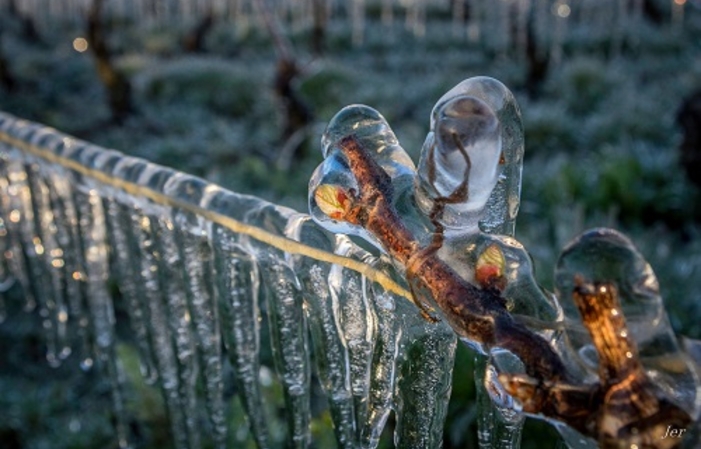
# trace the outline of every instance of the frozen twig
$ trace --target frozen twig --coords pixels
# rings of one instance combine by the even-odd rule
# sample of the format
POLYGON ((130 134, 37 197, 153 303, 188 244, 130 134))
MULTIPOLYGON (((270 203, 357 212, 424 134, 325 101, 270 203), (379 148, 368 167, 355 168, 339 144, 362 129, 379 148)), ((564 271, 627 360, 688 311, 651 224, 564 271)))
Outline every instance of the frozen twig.
POLYGON ((668 434, 673 431, 680 436, 692 419, 686 412, 665 398, 646 375, 640 362, 637 347, 627 327, 615 286, 607 283, 590 283, 577 276, 573 297, 599 356, 599 380, 598 384, 576 385, 554 382, 541 382, 521 376, 501 375, 500 380, 508 391, 522 402, 526 412, 543 414, 557 418, 583 433, 595 437, 603 447, 650 448, 672 448, 680 443, 680 438, 670 438, 668 434))
MULTIPOLYGON (((589 283, 578 276, 572 293, 600 358, 600 382, 592 384, 576 382, 561 358, 544 338, 517 322, 508 311, 497 271, 475 279, 480 286, 469 283, 437 256, 435 247, 422 247, 393 206, 393 190, 390 177, 353 135, 340 140, 337 145, 357 183, 358 189, 329 184, 319 185, 314 193, 319 208, 332 219, 360 226, 369 232, 399 264, 405 267, 417 305, 427 317, 430 310, 426 304, 435 303, 441 314, 461 337, 482 346, 485 351, 498 347, 508 350, 520 358, 525 368, 525 375, 502 374, 499 378, 507 391, 521 402, 525 412, 542 414, 562 421, 584 434, 597 440, 603 447, 652 448, 672 448, 679 444, 679 438, 662 438, 672 429, 683 429, 692 420, 687 413, 671 402, 648 379, 639 360, 635 343, 629 335, 615 288, 612 284, 589 283)), ((499 261, 498 255, 489 254, 489 258, 499 261)))

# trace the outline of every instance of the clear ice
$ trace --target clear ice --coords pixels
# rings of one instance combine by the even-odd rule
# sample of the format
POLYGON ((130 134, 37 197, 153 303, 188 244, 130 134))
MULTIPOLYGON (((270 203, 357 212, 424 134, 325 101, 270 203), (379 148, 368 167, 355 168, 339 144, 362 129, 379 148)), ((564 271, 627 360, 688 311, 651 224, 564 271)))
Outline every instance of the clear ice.
MULTIPOLYGON (((499 81, 479 76, 460 83, 437 102, 430 117, 430 128, 417 169, 380 113, 365 105, 346 106, 331 120, 322 140, 323 161, 310 180, 309 215, 225 190, 203 180, 84 142, 0 112, 0 296, 0 320, 5 318, 5 292, 15 284, 24 292, 24 309, 41 317, 47 362, 54 366, 77 359, 84 370, 97 370, 110 381, 115 440, 120 447, 134 447, 128 424, 133 417, 123 402, 131 387, 123 373, 116 345, 127 344, 137 349, 143 379, 160 390, 175 448, 235 447, 240 434, 229 425, 227 384, 230 376, 247 417, 250 437, 259 448, 278 447, 281 433, 265 404, 264 384, 273 366, 285 409, 284 437, 290 447, 312 447, 312 424, 316 418, 311 402, 316 381, 326 397, 338 448, 376 448, 391 413, 395 413, 394 443, 397 448, 442 446, 457 338, 447 321, 428 322, 410 301, 408 273, 367 230, 343 222, 333 211, 343 209, 347 198, 330 196, 323 186, 336 186, 352 194, 360 189, 340 146, 344 137, 353 136, 382 170, 380 185, 421 246, 435 242, 434 230, 445 230, 435 254, 468 283, 479 287, 494 277, 513 318, 547 341, 580 381, 596 381, 596 354, 571 299, 574 275, 617 283, 631 332, 639 346, 646 373, 671 398, 698 418, 701 343, 686 339, 681 346, 671 331, 652 269, 624 236, 609 230, 590 231, 564 249, 556 273, 557 296, 541 289, 534 280, 530 256, 513 235, 519 204, 524 139, 518 107, 512 95, 499 81), (110 281, 116 282, 132 334, 128 341, 119 341, 110 281), (372 274, 384 274, 396 285, 373 280, 372 274)), ((476 373, 480 448, 518 448, 525 416, 499 382, 499 373, 524 373, 522 360, 503 348, 464 341, 477 350, 476 373)), ((591 442, 561 423, 554 423, 570 447, 591 447, 591 442)))
MULTIPOLYGON (((671 398, 696 418, 699 408, 699 380, 693 363, 679 348, 666 316, 651 269, 625 238, 608 229, 585 235, 564 250, 557 272, 558 296, 541 289, 535 281, 530 256, 519 242, 513 238, 515 221, 518 212, 524 141, 519 109, 512 94, 498 81, 483 76, 463 81, 438 100, 431 113, 430 130, 424 144, 418 168, 414 169, 387 123, 377 111, 362 105, 347 106, 331 120, 322 140, 322 152, 326 158, 311 177, 309 201, 311 216, 322 226, 334 232, 344 232, 364 238, 388 255, 393 253, 364 229, 343 221, 350 209, 342 196, 334 199, 334 192, 352 196, 355 203, 364 201, 354 170, 358 162, 347 156, 344 147, 351 135, 362 149, 384 172, 374 180, 420 245, 415 251, 432 251, 457 274, 472 285, 485 287, 492 272, 502 279, 496 285, 506 302, 506 308, 517 321, 545 339, 580 382, 596 381, 596 355, 571 298, 575 274, 598 280, 615 280, 622 293, 623 309, 641 351, 647 374, 671 398), (436 240, 434 231, 442 232, 442 239, 436 240), (432 250, 432 241, 440 244, 432 250)), ((465 338, 465 343, 477 350, 476 373, 480 448, 511 448, 520 446, 521 429, 525 419, 518 405, 497 380, 500 373, 524 373, 524 365, 513 353, 497 346, 490 347, 465 338)), ((571 447, 589 447, 592 442, 561 423, 554 424, 571 447)), ((401 370, 397 375, 400 393, 398 409, 414 402, 401 383, 401 370)), ((436 305, 420 291, 411 289, 420 302, 436 305)))
POLYGON ((581 276, 588 282, 613 283, 619 293, 622 311, 627 323, 627 330, 635 342, 646 374, 666 395, 692 414, 693 419, 697 419, 701 400, 699 377, 692 359, 683 351, 672 329, 660 294, 658 281, 651 267, 627 237, 612 229, 594 229, 585 233, 567 245, 558 259, 555 276, 556 288, 564 310, 566 332, 573 351, 583 369, 582 377, 595 376, 598 360, 589 335, 583 327, 577 310, 571 298, 575 276, 581 276))
MULTIPOLYGON (((322 152, 326 158, 313 175, 310 184, 310 209, 312 217, 321 225, 334 232, 345 232, 365 238, 382 249, 378 242, 363 229, 335 219, 319 206, 317 189, 326 185, 339 186, 349 191, 358 191, 358 185, 339 146, 345 137, 353 135, 388 176, 392 203, 416 236, 425 244, 431 239, 433 225, 429 218, 435 200, 449 198, 442 213, 437 219, 445 229, 445 240, 438 254, 467 280, 474 281, 476 260, 490 246, 497 245, 505 255, 509 297, 512 301, 511 310, 541 320, 551 321, 559 315, 553 299, 543 294, 533 281, 529 256, 521 246, 511 238, 519 205, 521 171, 523 152, 523 135, 519 111, 512 94, 499 82, 490 78, 479 77, 465 80, 438 100, 431 115, 430 128, 417 170, 381 114, 368 106, 354 105, 344 108, 330 122, 322 140, 322 152)), ((518 441, 523 417, 517 413, 503 408, 503 413, 497 410, 486 411, 480 421, 487 427, 501 430, 482 430, 483 447, 492 447, 492 442, 499 440, 518 441)), ((489 379, 478 372, 478 391, 486 398, 489 379)), ((485 398, 483 410, 493 405, 494 401, 485 398)), ((487 366, 480 362, 480 368, 483 372, 487 366)))
MULTIPOLYGON (((259 448, 277 447, 281 437, 266 408, 262 383, 273 366, 283 393, 286 419, 285 437, 294 448, 312 446, 311 422, 315 419, 310 401, 315 378, 324 392, 339 448, 376 448, 386 421, 394 409, 398 422, 395 439, 398 447, 440 446, 449 395, 456 338, 446 325, 433 326, 423 321, 403 298, 364 276, 364 270, 380 270, 402 285, 402 278, 386 258, 371 254, 347 237, 327 232, 305 215, 252 197, 232 193, 195 177, 83 142, 45 127, 1 113, 0 118, 0 243, 4 253, 0 272, 3 289, 17 283, 24 291, 24 309, 42 317, 47 361, 53 365, 78 361, 84 370, 96 370, 110 380, 116 441, 121 448, 135 445, 128 424, 134 417, 123 401, 132 388, 122 369, 116 346, 126 344, 135 347, 144 381, 159 388, 175 448, 228 447, 239 437, 228 422, 227 372, 231 372, 237 393, 248 418, 249 436, 259 448), (115 306, 126 312, 131 333, 127 341, 117 340, 115 306), (332 255, 361 265, 343 266, 324 260, 332 255), (115 281, 121 295, 114 299, 107 284, 115 281), (304 249, 288 248, 295 241, 304 249), (307 251, 323 252, 320 259, 307 251)), ((387 158, 387 167, 409 188, 414 167, 408 157, 387 158)), ((391 132, 383 134, 388 156, 398 144, 391 132)), ((380 132, 386 124, 370 113, 366 122, 380 132)))

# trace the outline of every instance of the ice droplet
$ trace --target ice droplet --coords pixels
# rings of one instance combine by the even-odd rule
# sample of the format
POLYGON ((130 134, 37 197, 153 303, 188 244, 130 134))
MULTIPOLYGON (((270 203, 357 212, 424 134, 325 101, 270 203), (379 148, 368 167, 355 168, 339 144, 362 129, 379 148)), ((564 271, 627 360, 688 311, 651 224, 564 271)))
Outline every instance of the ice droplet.
POLYGON ((463 229, 476 228, 483 209, 498 180, 498 168, 501 155, 501 137, 499 133, 499 122, 490 107, 478 98, 465 95, 458 95, 436 106, 432 115, 434 126, 427 136, 419 163, 417 197, 419 206, 428 214, 437 198, 457 196, 448 206, 440 219, 444 224, 463 229))

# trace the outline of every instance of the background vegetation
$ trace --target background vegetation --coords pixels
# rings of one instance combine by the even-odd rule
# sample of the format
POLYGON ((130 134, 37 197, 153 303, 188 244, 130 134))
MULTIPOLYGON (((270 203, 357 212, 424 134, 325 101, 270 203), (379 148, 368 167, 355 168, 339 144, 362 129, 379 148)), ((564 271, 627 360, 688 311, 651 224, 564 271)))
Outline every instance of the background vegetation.
MULTIPOLYGON (((34 38, 13 14, 0 13, 0 63, 12 82, 0 84, 0 109, 56 128, 95 143, 204 177, 236 191, 250 194, 305 211, 308 177, 321 158, 317 144, 326 121, 340 108, 351 103, 366 103, 383 113, 410 154, 417 159, 434 102, 448 89, 469 76, 486 75, 498 78, 514 91, 521 106, 527 139, 522 202, 516 234, 534 257, 539 281, 548 289, 559 249, 579 232, 594 226, 611 226, 627 232, 656 270, 675 331, 699 339, 701 275, 701 208, 699 188, 687 179, 678 159, 681 130, 674 120, 683 100, 701 87, 701 16, 697 3, 688 3, 684 26, 666 19, 659 23, 643 20, 626 30, 623 42, 586 24, 565 34, 560 61, 550 60, 541 82, 534 83, 526 55, 453 34, 449 8, 428 8, 425 36, 415 36, 399 19, 391 26, 381 25, 380 9, 369 1, 362 45, 353 45, 350 19, 339 13, 328 25, 322 55, 312 47, 310 29, 282 29, 293 52, 294 71, 287 84, 308 114, 299 142, 284 134, 290 112, 280 91, 280 49, 265 28, 214 20, 196 51, 186 51, 182 41, 198 26, 195 19, 164 25, 112 19, 102 24, 113 66, 130 81, 132 105, 123 117, 114 117, 90 51, 75 51, 74 38, 86 36, 87 21, 56 22, 37 27, 34 38)), ((21 312, 16 290, 8 291, 6 319, 0 326, 0 446, 8 448, 115 448, 108 410, 108 387, 92 370, 82 371, 73 356, 58 369, 48 368, 44 360, 39 317, 21 312)), ((127 400, 135 421, 131 430, 139 447, 168 447, 167 422, 158 392, 140 379, 135 352, 127 345, 119 353, 135 391, 127 400)), ((459 349, 445 448, 475 447, 473 392, 470 353, 459 349)), ((529 421, 523 447, 539 447, 555 433, 545 424, 529 421)), ((230 415, 240 430, 232 435, 232 444, 248 437, 239 404, 232 399, 230 415)), ((319 448, 329 445, 328 416, 320 412, 315 429, 319 448)), ((272 407, 281 406, 273 386, 269 390, 272 407)))

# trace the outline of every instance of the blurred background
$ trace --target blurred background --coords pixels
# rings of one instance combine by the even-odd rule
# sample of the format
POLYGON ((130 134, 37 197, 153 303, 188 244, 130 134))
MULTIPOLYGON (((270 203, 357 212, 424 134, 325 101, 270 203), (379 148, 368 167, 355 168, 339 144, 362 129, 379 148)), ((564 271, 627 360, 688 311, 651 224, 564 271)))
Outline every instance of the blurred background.
MULTIPOLYGON (((672 324, 676 332, 700 339, 701 228, 701 0, 37 0, 0 0, 0 110, 54 127, 88 141, 204 177, 233 190, 305 211, 308 177, 321 159, 318 141, 327 121, 343 106, 359 102, 374 107, 387 118, 406 150, 417 160, 434 102, 446 91, 465 78, 484 74, 501 80, 515 93, 522 111, 526 140, 522 201, 516 234, 533 256, 539 282, 550 290, 554 265, 561 247, 583 230, 597 226, 615 227, 629 235, 656 271, 672 324)), ((0 448, 114 448, 107 404, 109 389, 97 375, 70 358, 59 368, 47 367, 38 319, 9 302, 0 330, 0 448)), ((139 447, 170 447, 165 414, 158 393, 139 379, 137 355, 125 345, 119 355, 136 390, 128 402, 138 420, 131 429, 139 447)), ((476 446, 470 353, 460 348, 445 439, 446 449, 476 446)), ((528 421, 523 447, 554 447, 554 432, 545 424, 528 421)), ((232 399, 231 416, 241 430, 232 437, 232 448, 250 445, 240 405, 232 399)), ((319 414, 318 447, 333 447, 333 437, 319 414)), ((280 403, 279 393, 270 388, 271 408, 280 403)))

